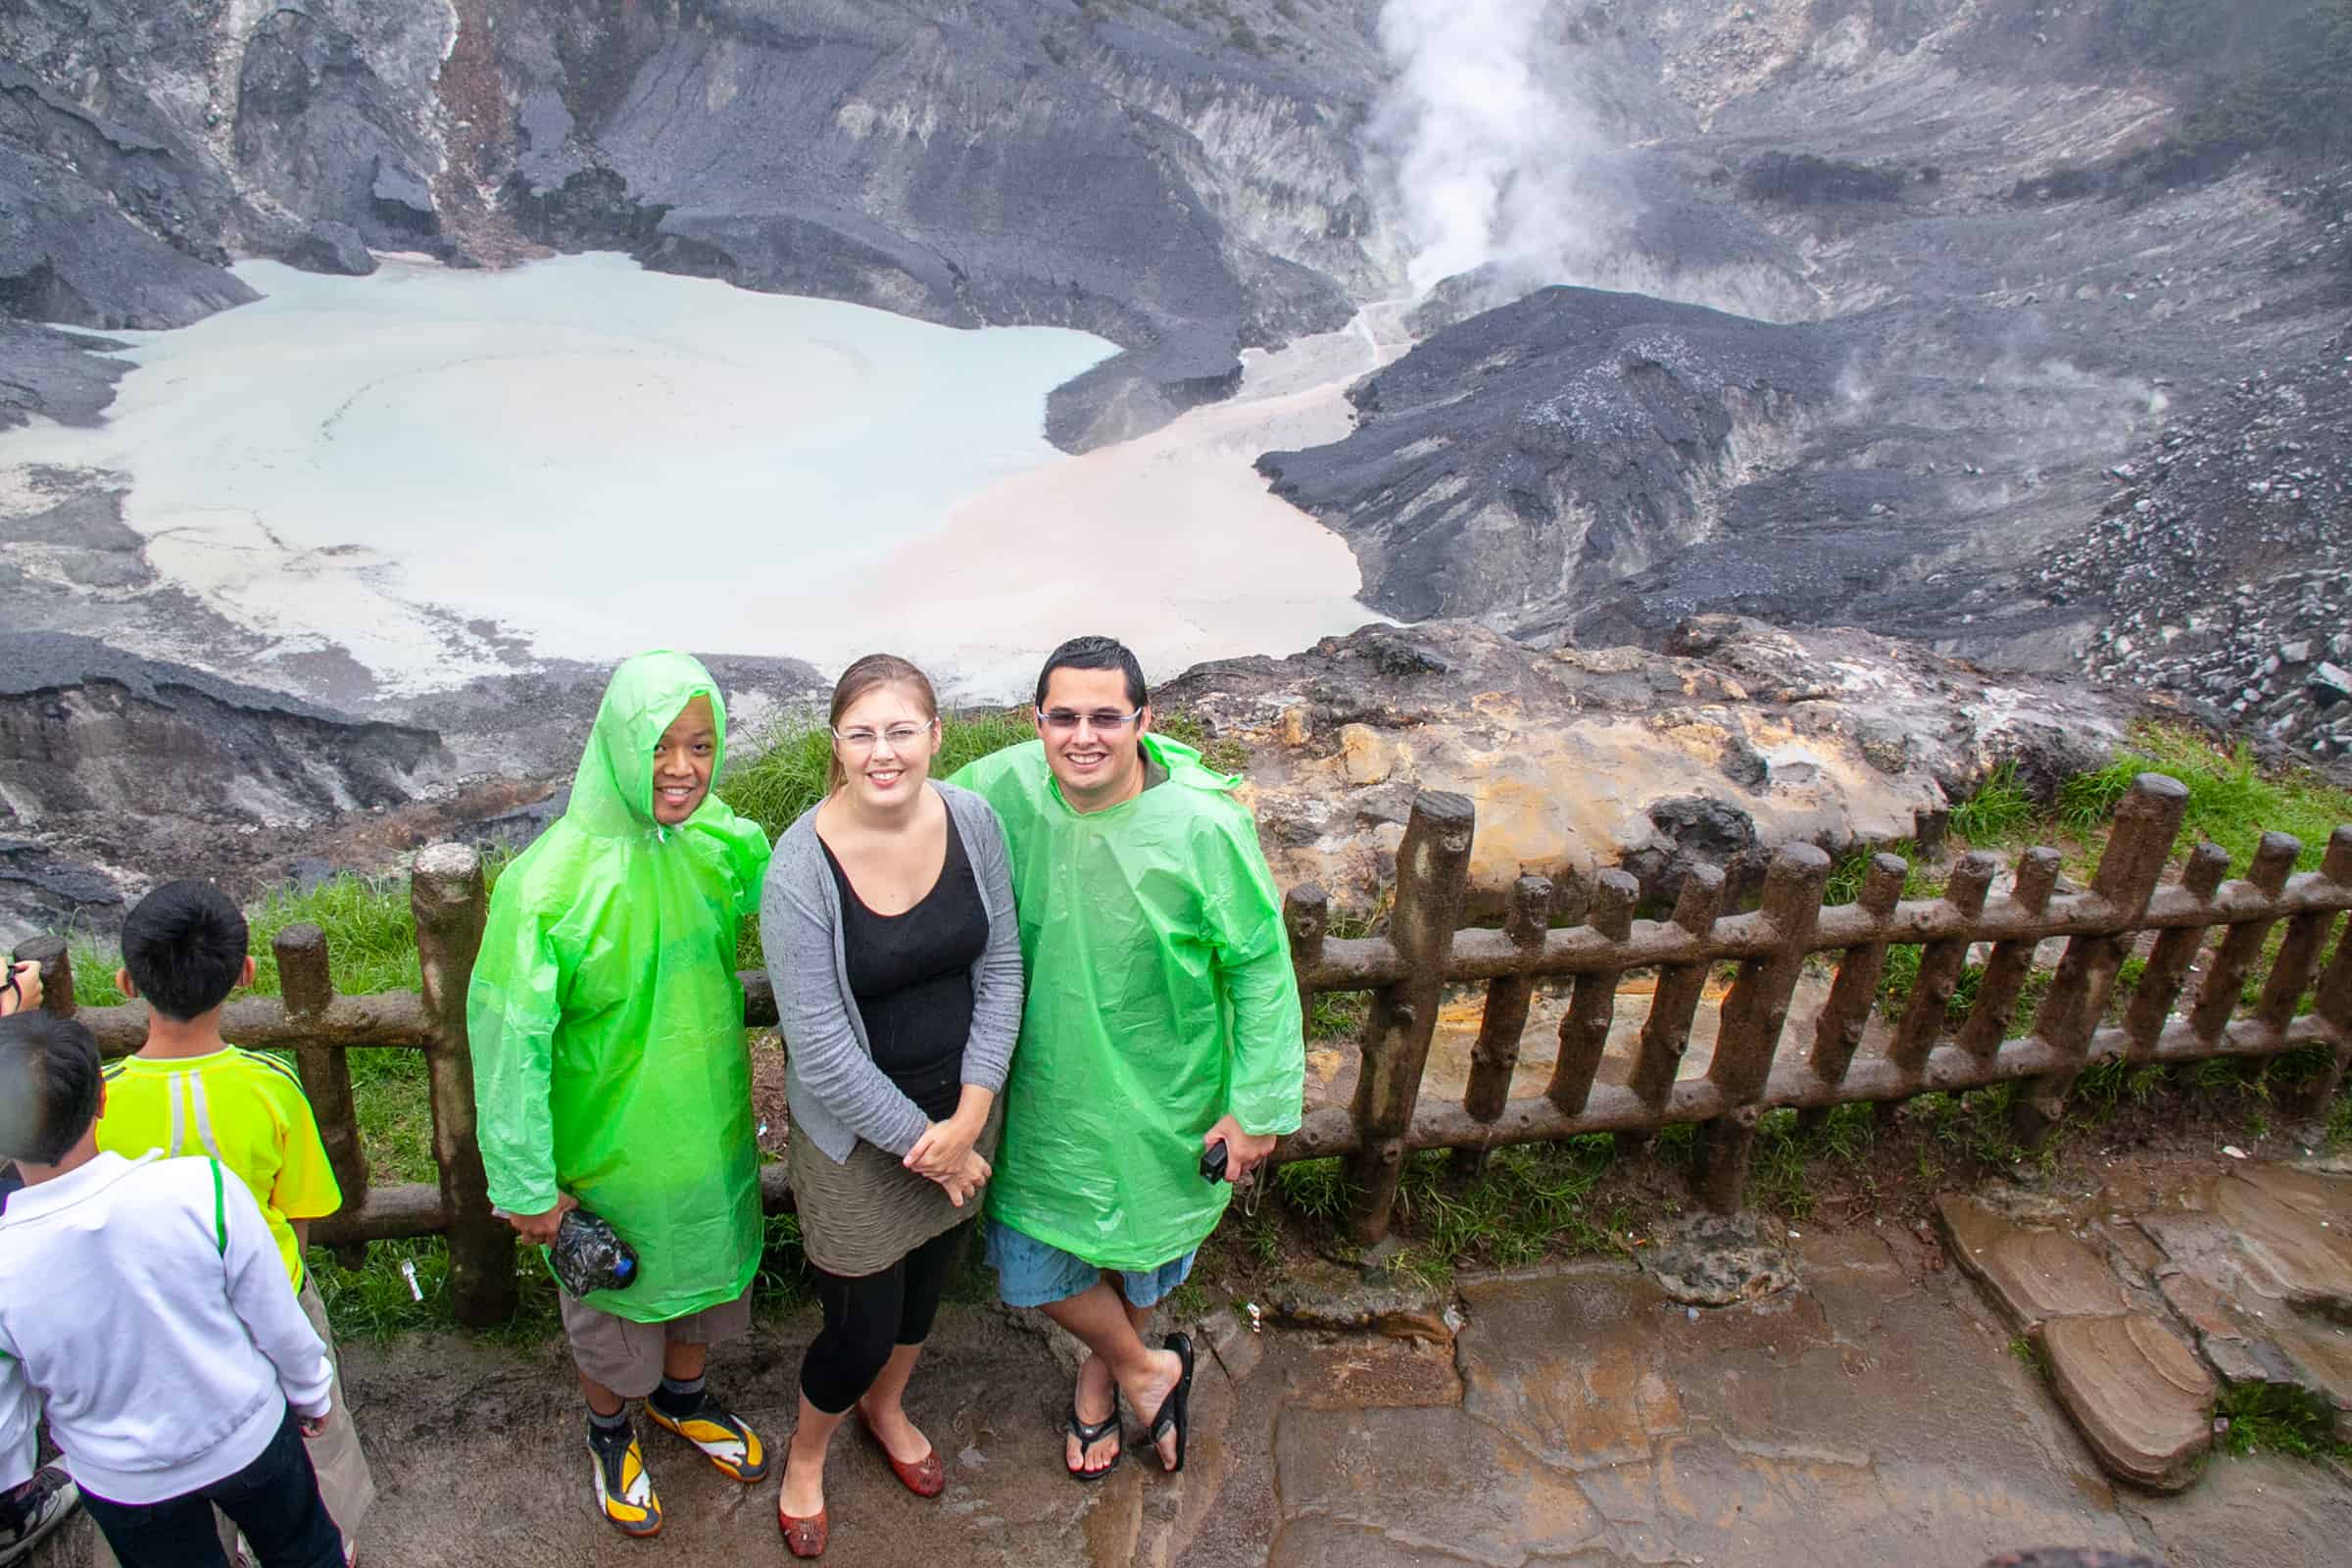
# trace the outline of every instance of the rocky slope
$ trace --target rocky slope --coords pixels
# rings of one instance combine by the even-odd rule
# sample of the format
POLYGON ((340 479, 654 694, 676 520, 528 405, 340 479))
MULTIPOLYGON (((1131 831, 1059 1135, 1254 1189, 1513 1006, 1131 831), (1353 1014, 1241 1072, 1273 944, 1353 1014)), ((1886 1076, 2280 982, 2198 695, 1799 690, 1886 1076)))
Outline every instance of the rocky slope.
POLYGON ((1258 463, 1280 493, 1347 537, 1364 567, 1364 602, 1406 619, 1501 612, 1514 617, 1674 557, 1719 531, 1720 501, 1772 460, 1801 422, 1818 416, 1832 399, 1840 349, 1821 328, 1780 325, 1633 294, 1554 287, 1477 315, 1429 338, 1398 363, 1360 381, 1348 394, 1358 413, 1355 433, 1334 447, 1266 454, 1258 463))
POLYGON ((1774 849, 1810 841, 1834 852, 1908 839, 1977 786, 1998 760, 2015 760, 2027 785, 2047 792, 2072 773, 2103 764, 2133 715, 2128 703, 2088 697, 2062 680, 1994 677, 1902 642, 1856 631, 1790 631, 1716 614, 1681 626, 1664 651, 1542 649, 1458 620, 1366 629, 1291 657, 1200 665, 1154 695, 1249 745, 1248 785, 1269 857, 1285 885, 1312 878, 1343 904, 1367 908, 1392 871, 1414 795, 1423 788, 1466 792, 1480 808, 1472 870, 1476 902, 1492 913, 1521 874, 1551 876, 1573 915, 1595 869, 1620 865, 1636 876, 1651 912, 1670 904, 1689 865, 1701 861, 1725 869, 1733 900, 1758 887, 1774 849))
MULTIPOLYGON (((2094 612, 2036 593, 2027 567, 2036 551, 2074 539, 2106 498, 2097 474, 2161 426, 2168 408, 2312 352, 2345 320, 2343 206, 2298 163, 2217 155, 2159 178, 2146 156, 2199 119, 2193 72, 2146 68, 2117 6, 1771 4, 1711 9, 1662 3, 1601 7, 1610 22, 1565 43, 1570 62, 1610 73, 1614 90, 1588 103, 1602 150, 1585 152, 1592 223, 1612 234, 1454 282, 1415 318, 1432 335, 1355 395, 1363 414, 1348 441, 1267 460, 1286 491, 1356 545, 1373 603, 1399 615, 1471 614, 1540 640, 1660 645, 1692 612, 1733 611, 1789 624, 1860 624, 1998 662, 2074 668, 2098 627, 2094 612), (1760 376, 1750 348, 1766 330, 1682 336, 1671 407, 1633 429, 1548 417, 1557 397, 1597 408, 1642 406, 1661 365, 1639 335, 1604 342, 1613 316, 1658 309, 1568 289, 1511 299, 1530 275, 1642 288, 1793 323, 1780 366, 1760 376), (1661 251, 1692 260, 1680 274, 1642 278, 1642 259, 1661 251), (1600 351, 1558 363, 1554 345, 1597 333, 1600 351)), ((2202 64, 2255 58, 2272 34, 2250 24, 2230 31, 2202 64)))
POLYGON ((2246 729, 2314 760, 2352 756, 2352 332, 2325 357, 2238 381, 2108 472, 2115 488, 2096 523, 2038 564, 2034 581, 2055 604, 2085 603, 2101 617, 2084 665, 2097 678, 2176 695, 2220 725, 2246 729))
POLYGON ((395 807, 452 783, 451 760, 436 734, 416 727, 354 720, 302 702, 191 670, 139 661, 85 638, 0 631, 0 948, 40 927, 107 928, 121 919, 126 896, 176 873, 222 875, 284 847, 265 841, 344 815, 395 807))
POLYGON ((234 251, 323 270, 368 271, 368 248, 422 250, 464 265, 508 259, 539 246, 628 249, 656 268, 725 278, 746 287, 835 296, 954 324, 1045 323, 1092 329, 1130 352, 1058 394, 1050 415, 1056 439, 1078 448, 1152 423, 1230 387, 1240 347, 1344 323, 1353 295, 1384 289, 1397 260, 1376 230, 1354 131, 1375 79, 1364 3, 1220 6, 1223 22, 1182 11, 991 0, 952 8, 757 0, 312 0, 300 6, 137 0, 21 0, 0 18, 0 315, 98 327, 174 326, 251 296, 220 268, 234 251))

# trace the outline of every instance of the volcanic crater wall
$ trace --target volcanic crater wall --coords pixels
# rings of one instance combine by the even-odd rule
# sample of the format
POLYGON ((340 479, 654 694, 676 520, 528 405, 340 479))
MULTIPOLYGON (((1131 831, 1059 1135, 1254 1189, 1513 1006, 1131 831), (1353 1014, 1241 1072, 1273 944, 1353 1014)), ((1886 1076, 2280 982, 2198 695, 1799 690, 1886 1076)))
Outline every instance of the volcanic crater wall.
POLYGON ((1400 261, 1373 219, 1357 131, 1378 76, 1365 0, 1238 7, 1230 35, 1189 13, 997 0, 939 10, 795 0, 318 0, 278 7, 238 0, 23 0, 0 15, 0 314, 92 327, 175 326, 252 296, 220 267, 236 251, 320 270, 368 271, 368 249, 422 250, 459 265, 514 259, 536 247, 629 249, 651 266, 773 290, 842 298, 955 325, 1054 324, 1097 331, 1128 352, 1054 396, 1050 433, 1072 449, 1126 435, 1232 388, 1240 348, 1345 323, 1351 294, 1388 287, 1400 261))

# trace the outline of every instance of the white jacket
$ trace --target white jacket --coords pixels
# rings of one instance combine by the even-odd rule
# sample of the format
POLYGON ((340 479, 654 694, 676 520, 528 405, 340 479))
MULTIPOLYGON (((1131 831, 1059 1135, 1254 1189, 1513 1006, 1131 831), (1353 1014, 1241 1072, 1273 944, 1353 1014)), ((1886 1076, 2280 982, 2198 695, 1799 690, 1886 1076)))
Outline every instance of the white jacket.
POLYGON ((11 1195, 0 1217, 0 1490, 20 1484, 35 1471, 35 1421, 45 1400, 51 1433, 77 1484, 100 1497, 129 1505, 166 1500, 232 1476, 258 1458, 281 1426, 287 1405, 306 1418, 327 1412, 331 1371, 325 1348, 300 1309, 268 1225, 242 1181, 208 1158, 125 1157, 105 1152, 72 1172, 11 1195))

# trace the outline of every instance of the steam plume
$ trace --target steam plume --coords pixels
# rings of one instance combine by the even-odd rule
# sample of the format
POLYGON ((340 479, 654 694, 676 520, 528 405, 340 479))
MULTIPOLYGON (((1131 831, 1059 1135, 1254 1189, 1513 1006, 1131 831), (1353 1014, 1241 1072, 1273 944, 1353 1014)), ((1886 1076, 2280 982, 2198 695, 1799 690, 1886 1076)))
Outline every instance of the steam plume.
POLYGON ((1560 90, 1567 77, 1561 50, 1545 22, 1553 9, 1545 0, 1387 0, 1378 23, 1380 39, 1396 75, 1374 122, 1375 143, 1389 161, 1411 253, 1407 271, 1416 295, 1446 277, 1492 263, 1556 277, 1599 244, 1584 176, 1590 158, 1602 142, 1597 128, 1560 90))

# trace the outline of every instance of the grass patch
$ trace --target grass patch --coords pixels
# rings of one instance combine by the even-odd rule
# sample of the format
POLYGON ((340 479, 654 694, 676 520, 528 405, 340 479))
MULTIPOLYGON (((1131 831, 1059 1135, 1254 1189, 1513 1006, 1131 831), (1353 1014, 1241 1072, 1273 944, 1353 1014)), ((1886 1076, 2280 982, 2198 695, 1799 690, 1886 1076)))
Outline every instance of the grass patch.
POLYGON ((2332 1413, 2322 1399, 2304 1390, 2284 1385, 2242 1383, 2229 1386, 2215 1404, 2216 1421, 2228 1423, 2219 1436, 2224 1450, 2235 1457, 2277 1451, 2305 1459, 2352 1462, 2352 1446, 2333 1437, 2332 1413))
POLYGON ((1612 1143, 1606 1134, 1586 1136, 1557 1144, 1516 1145, 1495 1150, 1482 1174, 1464 1178, 1446 1151, 1426 1152, 1409 1156, 1399 1183, 1396 1218, 1418 1234, 1400 1254, 1395 1266, 1435 1286, 1444 1286, 1462 1264, 1508 1268, 1536 1263, 1558 1250, 1576 1254, 1615 1248, 1608 1216, 1593 1215, 1586 1201, 1611 1162, 1612 1143))
POLYGON ((2103 828, 2138 772, 2157 772, 2185 784, 2188 798, 2180 849, 2206 838, 2229 851, 2237 869, 2243 870, 2265 831, 2289 833, 2303 844, 2298 869, 2318 869, 2333 827, 2352 820, 2352 793, 2300 766, 2267 772, 2258 767, 2244 743, 2224 750, 2199 732, 2187 727, 2147 723, 2133 729, 2131 746, 2106 768, 2070 779, 2060 788, 2059 822, 2082 833, 2103 828))
MULTIPOLYGON (((338 1340, 366 1339, 379 1342, 402 1333, 449 1330, 451 1323, 448 1297, 449 1252, 442 1237, 373 1242, 360 1270, 344 1270, 326 1249, 312 1247, 306 1258, 338 1340), (413 1266, 421 1299, 412 1293, 401 1268, 403 1261, 413 1266)), ((555 1284, 535 1249, 517 1247, 515 1261, 518 1307, 513 1319, 479 1334, 493 1343, 521 1346, 537 1343, 561 1331, 555 1284)))
POLYGON ((1952 808, 1949 825, 1952 831, 1971 845, 1986 846, 2009 841, 2037 819, 2038 813, 2033 799, 2018 782, 2015 761, 2003 761, 1968 800, 1952 808))

